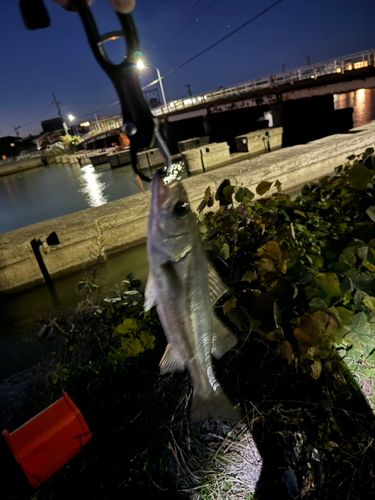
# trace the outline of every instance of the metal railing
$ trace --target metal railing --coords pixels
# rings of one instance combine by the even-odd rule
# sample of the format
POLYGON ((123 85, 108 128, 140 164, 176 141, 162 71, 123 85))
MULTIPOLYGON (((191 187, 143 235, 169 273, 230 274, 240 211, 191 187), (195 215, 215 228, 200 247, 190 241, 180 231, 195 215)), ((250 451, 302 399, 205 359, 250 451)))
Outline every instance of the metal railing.
POLYGON ((25 160, 32 159, 38 157, 40 157, 44 154, 40 151, 35 151, 37 152, 33 152, 26 156, 27 155, 23 156, 24 155, 8 158, 4 160, 0 158, 0 165, 3 165, 16 162, 23 160, 25 160))
POLYGON ((285 84, 303 80, 315 79, 323 75, 327 75, 337 73, 342 73, 370 66, 375 66, 375 49, 370 49, 365 51, 329 60, 314 64, 310 64, 299 68, 271 75, 267 77, 257 78, 234 86, 226 87, 222 87, 216 91, 208 92, 182 99, 177 100, 170 102, 165 106, 160 106, 152 110, 153 114, 157 116, 177 111, 191 108, 200 104, 230 97, 235 95, 248 94, 255 91, 265 89, 272 89, 285 84))

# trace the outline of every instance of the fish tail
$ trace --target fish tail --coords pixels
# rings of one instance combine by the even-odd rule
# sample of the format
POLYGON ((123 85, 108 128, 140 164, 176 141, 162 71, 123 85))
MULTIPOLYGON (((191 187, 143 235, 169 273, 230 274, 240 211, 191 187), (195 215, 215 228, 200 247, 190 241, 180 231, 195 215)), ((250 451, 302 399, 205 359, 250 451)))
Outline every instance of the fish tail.
POLYGON ((219 387, 214 391, 210 392, 208 396, 197 391, 194 391, 193 396, 190 417, 191 422, 202 422, 209 419, 230 421, 235 422, 239 420, 241 416, 239 409, 235 407, 224 393, 222 389, 219 387))

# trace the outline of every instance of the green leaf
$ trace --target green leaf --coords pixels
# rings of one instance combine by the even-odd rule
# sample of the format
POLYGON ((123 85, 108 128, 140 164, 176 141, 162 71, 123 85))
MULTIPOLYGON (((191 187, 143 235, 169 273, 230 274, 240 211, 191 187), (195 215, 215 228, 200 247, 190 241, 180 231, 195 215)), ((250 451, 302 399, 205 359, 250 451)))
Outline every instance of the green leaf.
POLYGON ((346 247, 340 255, 338 260, 345 263, 351 265, 349 266, 355 265, 356 261, 356 256, 357 248, 355 247, 346 247))
POLYGON ((310 268, 305 266, 299 261, 298 261, 292 265, 293 266, 288 267, 287 274, 295 283, 300 284, 307 284, 313 281, 314 277, 315 277, 317 273, 310 268))
POLYGON ((350 326, 350 332, 347 333, 344 338, 348 345, 352 345, 355 351, 357 351, 363 356, 368 356, 369 351, 373 348, 374 342, 374 337, 371 331, 371 327, 367 320, 366 314, 363 312, 361 312, 356 314, 353 318, 353 322, 350 326))
POLYGON ((240 203, 245 202, 249 202, 253 199, 255 195, 248 189, 244 187, 241 187, 237 189, 235 196, 235 200, 240 203))
POLYGON ((347 179, 350 185, 355 189, 361 191, 365 191, 372 178, 374 174, 362 164, 356 161, 350 169, 347 176, 347 179))
POLYGON ((373 222, 375 222, 375 206, 370 206, 366 211, 366 213, 373 222))
POLYGON ((354 295, 354 303, 355 305, 359 305, 362 303, 364 296, 365 298, 368 294, 366 292, 360 291, 356 291, 354 295))
POLYGON ((319 273, 315 278, 315 284, 318 291, 318 297, 325 301, 329 306, 332 299, 337 299, 341 297, 342 293, 340 288, 340 284, 336 274, 332 273, 319 273))
POLYGON ((282 183, 277 179, 275 183, 275 187, 276 187, 278 192, 282 192, 282 187, 281 189, 282 183))
POLYGON ((132 331, 134 331, 138 329, 138 325, 135 319, 131 318, 129 318, 124 320, 122 324, 117 326, 116 331, 121 334, 126 334, 132 331))
POLYGON ((223 311, 224 315, 228 315, 227 314, 231 309, 235 309, 237 304, 237 298, 231 298, 224 303, 222 307, 223 307, 223 311))
POLYGON ((221 250, 221 254, 224 260, 227 260, 229 258, 230 254, 230 249, 228 244, 226 243, 224 243, 221 250))
POLYGON ((375 313, 375 297, 366 295, 368 296, 363 297, 362 300, 363 305, 368 308, 371 312, 375 313))
POLYGON ((354 281, 354 286, 356 290, 363 291, 367 293, 371 292, 373 281, 373 277, 368 274, 359 274, 354 281))
POLYGON ((272 184, 272 182, 266 181, 262 181, 256 188, 256 192, 261 196, 267 192, 270 188, 272 184))
POLYGON ((341 290, 344 294, 347 290, 348 291, 351 293, 354 291, 354 287, 353 282, 349 277, 345 277, 343 281, 341 282, 340 287, 341 290))
POLYGON ((354 312, 353 311, 339 305, 336 309, 339 315, 339 321, 343 323, 344 325, 348 325, 352 324, 354 312))

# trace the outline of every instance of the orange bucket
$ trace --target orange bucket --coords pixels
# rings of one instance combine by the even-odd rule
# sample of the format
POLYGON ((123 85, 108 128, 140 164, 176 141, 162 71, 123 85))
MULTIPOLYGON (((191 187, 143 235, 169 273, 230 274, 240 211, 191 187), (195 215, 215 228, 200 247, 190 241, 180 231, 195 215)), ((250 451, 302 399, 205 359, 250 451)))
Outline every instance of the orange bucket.
POLYGON ((79 410, 66 393, 62 390, 62 398, 54 403, 10 434, 6 429, 2 433, 10 449, 32 486, 36 488, 69 461, 74 455, 78 454, 91 438, 91 433, 79 410))

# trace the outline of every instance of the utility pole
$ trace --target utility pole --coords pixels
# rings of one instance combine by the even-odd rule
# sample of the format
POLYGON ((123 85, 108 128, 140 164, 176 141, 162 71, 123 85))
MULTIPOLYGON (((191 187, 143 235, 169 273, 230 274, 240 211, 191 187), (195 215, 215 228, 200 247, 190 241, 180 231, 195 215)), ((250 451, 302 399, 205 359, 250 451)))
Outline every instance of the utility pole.
POLYGON ((19 133, 18 131, 21 127, 22 126, 15 127, 17 126, 13 126, 14 129, 17 136, 18 137, 19 137, 19 133))
POLYGON ((310 65, 310 56, 308 55, 304 57, 307 59, 307 65, 310 65))
POLYGON ((57 101, 57 100, 53 91, 52 94, 54 99, 54 103, 53 101, 52 104, 56 104, 56 108, 57 106, 58 113, 62 121, 63 126, 65 133, 65 135, 68 135, 68 128, 63 118, 60 106, 60 101, 57 101))
POLYGON ((282 64, 282 72, 286 71, 285 70, 285 68, 287 64, 282 64))
POLYGON ((183 86, 186 87, 187 87, 189 95, 191 96, 189 97, 192 97, 192 93, 191 91, 190 84, 186 84, 186 85, 183 86))

